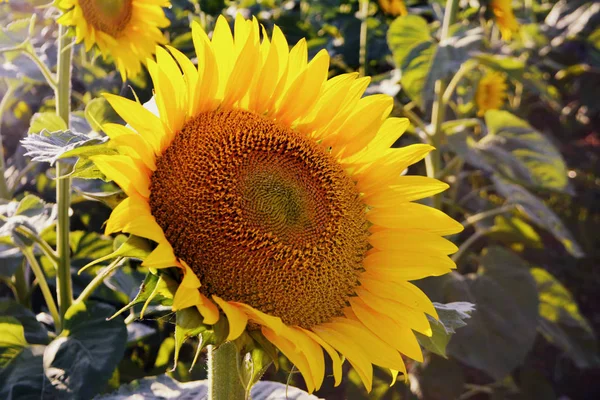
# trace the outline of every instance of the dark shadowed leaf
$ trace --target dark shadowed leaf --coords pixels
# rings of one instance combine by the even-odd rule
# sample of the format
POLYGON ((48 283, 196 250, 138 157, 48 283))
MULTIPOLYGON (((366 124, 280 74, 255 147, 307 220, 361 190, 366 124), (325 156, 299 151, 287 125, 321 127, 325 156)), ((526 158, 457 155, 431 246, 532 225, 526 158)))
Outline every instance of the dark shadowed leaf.
POLYGON ((65 316, 64 329, 60 336, 49 344, 44 354, 44 367, 45 373, 54 388, 60 391, 65 398, 91 398, 103 389, 122 357, 124 352, 127 338, 127 331, 122 319, 118 318, 107 320, 114 312, 113 308, 104 304, 92 302, 74 303, 67 311, 65 316))
POLYGON ((600 365, 600 359, 597 353, 597 343, 593 329, 580 311, 571 294, 558 280, 542 268, 533 268, 531 271, 537 283, 540 300, 540 321, 539 330, 548 340, 560 348, 581 368, 595 367, 600 365))
POLYGON ((448 354, 466 364, 484 371, 497 380, 501 380, 522 362, 532 346, 537 332, 538 316, 538 298, 535 281, 531 274, 527 265, 516 255, 499 247, 489 247, 482 258, 478 273, 464 277, 453 275, 454 279, 448 281, 445 288, 447 300, 466 300, 474 303, 477 307, 467 325, 456 332, 451 339, 447 349, 448 354))
POLYGON ((576 257, 583 257, 584 253, 572 235, 564 225, 558 216, 538 198, 521 186, 513 184, 495 175, 492 179, 499 193, 505 197, 509 203, 516 204, 523 213, 536 224, 552 233, 565 247, 569 253, 576 257))

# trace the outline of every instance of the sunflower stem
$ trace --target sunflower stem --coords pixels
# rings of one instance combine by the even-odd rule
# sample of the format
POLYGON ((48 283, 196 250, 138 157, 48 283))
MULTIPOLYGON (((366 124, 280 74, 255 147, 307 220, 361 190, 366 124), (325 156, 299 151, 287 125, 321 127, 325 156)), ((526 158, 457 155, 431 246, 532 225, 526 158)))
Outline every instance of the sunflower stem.
MULTIPOLYGON (((58 210, 57 231, 57 253, 58 259, 57 278, 57 291, 60 314, 62 318, 72 303, 73 299, 70 262, 70 244, 69 240, 70 230, 69 211, 70 207, 71 181, 68 175, 69 166, 59 161, 56 165, 56 197, 58 210)), ((69 126, 71 88, 71 62, 73 49, 71 45, 72 39, 67 35, 66 28, 60 24, 58 32, 58 53, 56 97, 56 111, 58 116, 63 119, 67 127, 69 126)))
POLYGON ((368 35, 367 37, 368 29, 367 22, 368 16, 369 0, 359 0, 359 17, 361 20, 360 30, 359 47, 359 76, 366 76, 367 70, 367 43, 368 35))
MULTIPOLYGON (((440 150, 440 146, 445 143, 445 139, 442 124, 444 122, 446 105, 447 103, 444 94, 447 88, 447 81, 440 79, 435 82, 435 98, 432 110, 432 121, 431 144, 437 149, 428 154, 426 161, 427 175, 434 178, 440 171, 442 162, 440 150)), ((442 46, 450 34, 450 28, 456 21, 456 16, 459 4, 459 0, 447 0, 444 14, 444 18, 441 31, 441 41, 442 46)), ((433 197, 433 207, 440 209, 442 204, 442 196, 439 194, 433 197)))
POLYGON ((62 330, 62 320, 55 302, 47 282, 43 271, 30 247, 23 247, 22 250, 23 254, 27 260, 36 278, 50 313, 54 321, 56 333, 62 330))
POLYGON ((216 347, 214 346, 208 346, 208 364, 209 400, 244 400, 246 397, 246 391, 240 379, 238 371, 238 364, 237 349, 234 343, 228 342, 216 347))
POLYGON ((4 112, 7 107, 9 101, 12 97, 15 87, 9 84, 9 85, 3 97, 0 101, 0 199, 10 199, 11 195, 10 191, 9 191, 5 176, 5 168, 4 153, 3 140, 1 132, 2 121, 4 112))

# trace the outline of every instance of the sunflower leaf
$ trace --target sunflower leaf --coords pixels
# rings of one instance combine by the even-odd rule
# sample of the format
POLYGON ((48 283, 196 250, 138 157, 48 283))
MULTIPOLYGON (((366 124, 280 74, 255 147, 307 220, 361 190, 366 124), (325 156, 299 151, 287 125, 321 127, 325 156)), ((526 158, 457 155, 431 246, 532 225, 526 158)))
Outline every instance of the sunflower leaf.
POLYGON ((580 311, 570 292, 553 276, 542 268, 533 268, 531 272, 536 281, 540 299, 540 317, 538 329, 547 340, 562 349, 575 363, 580 368, 596 367, 600 364, 600 359, 597 354, 597 343, 593 329, 580 311))
POLYGON ((431 338, 416 332, 417 339, 422 346, 433 353, 446 357, 446 348, 451 337, 456 331, 456 329, 466 326, 465 320, 470 318, 475 308, 474 304, 467 302, 455 302, 447 304, 433 303, 439 317, 439 321, 433 318, 428 316, 433 333, 431 338))
POLYGON ((26 156, 31 156, 33 161, 42 162, 47 162, 52 165, 59 159, 81 155, 81 152, 75 152, 74 150, 107 142, 107 138, 90 138, 89 136, 69 130, 63 130, 51 132, 44 128, 39 134, 35 134, 29 135, 20 141, 27 151, 26 156))
POLYGON ((0 238, 5 237, 9 238, 11 243, 18 247, 30 246, 34 243, 30 239, 19 233, 19 227, 24 227, 35 233, 39 233, 53 224, 57 217, 57 210, 56 205, 46 203, 35 195, 26 195, 20 202, 14 201, 6 204, 0 205, 0 215, 4 216, 0 221, 0 238))
POLYGON ((468 325, 458 330, 452 337, 447 348, 448 354, 462 362, 485 372, 495 379, 500 380, 521 364, 533 345, 537 332, 539 303, 535 280, 531 274, 528 265, 517 255, 500 247, 489 247, 481 258, 478 273, 465 276, 454 274, 450 275, 444 286, 445 300, 456 301, 470 301, 476 304, 477 308, 471 316, 468 325))
POLYGON ((558 216, 538 198, 523 187, 512 183, 497 176, 493 176, 492 180, 498 192, 506 198, 509 203, 516 204, 521 211, 533 222, 537 225, 551 232, 565 247, 567 251, 575 257, 580 258, 585 255, 580 247, 570 232, 564 225, 558 216))
POLYGON ((44 367, 45 373, 53 386, 62 392, 62 397, 77 398, 92 398, 103 388, 111 377, 114 370, 123 356, 127 339, 127 330, 122 319, 106 320, 115 312, 109 305, 93 302, 76 302, 66 311, 63 332, 47 346, 44 355, 44 367))

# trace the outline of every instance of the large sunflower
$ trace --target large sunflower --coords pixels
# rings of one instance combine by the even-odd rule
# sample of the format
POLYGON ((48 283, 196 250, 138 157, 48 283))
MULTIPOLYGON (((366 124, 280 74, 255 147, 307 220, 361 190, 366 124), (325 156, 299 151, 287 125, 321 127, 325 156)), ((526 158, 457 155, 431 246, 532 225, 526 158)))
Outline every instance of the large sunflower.
POLYGON ((475 100, 478 110, 478 115, 483 116, 487 111, 501 108, 506 98, 507 83, 502 73, 493 71, 485 74, 479 82, 475 96, 475 100))
POLYGON ((518 23, 514 15, 512 7, 512 0, 491 0, 491 8, 494 15, 502 36, 503 40, 511 40, 513 33, 517 32, 519 28, 518 23))
POLYGON ((170 7, 170 0, 57 0, 57 6, 66 12, 57 20, 60 24, 74 27, 77 43, 83 41, 87 52, 96 44, 103 57, 112 57, 124 80, 128 77, 134 77, 141 71, 141 67, 154 53, 157 44, 167 43, 160 29, 168 26, 171 22, 166 18, 162 7, 170 7))
POLYGON ((373 364, 406 374, 401 354, 420 361, 423 357, 413 331, 432 335, 426 313, 436 318, 436 311, 425 294, 408 281, 447 273, 456 266, 447 256, 457 248, 439 235, 458 233, 463 227, 439 210, 411 202, 446 190, 447 184, 426 177, 400 175, 408 166, 422 159, 433 147, 421 143, 398 149, 389 148, 409 125, 405 118, 387 118, 394 102, 388 95, 375 95, 361 98, 370 80, 351 73, 327 79, 329 56, 323 49, 308 63, 306 40, 300 40, 290 51, 282 31, 276 26, 270 41, 263 33, 261 42, 258 22, 236 18, 234 37, 224 17, 218 19, 211 41, 198 24, 191 26, 199 66, 175 49, 157 49, 157 62, 148 61, 159 117, 136 102, 112 94, 105 97, 131 128, 108 123, 103 128, 121 154, 93 157, 98 168, 130 196, 116 207, 107 222, 106 233, 126 232, 156 241, 157 247, 143 263, 150 268, 179 267, 184 275, 173 300, 173 311, 196 306, 208 325, 227 317, 229 329, 228 340, 237 339, 246 329, 259 331, 299 368, 310 392, 320 387, 324 377, 324 350, 332 357, 336 384, 341 380, 341 354, 350 362, 370 391, 373 364))

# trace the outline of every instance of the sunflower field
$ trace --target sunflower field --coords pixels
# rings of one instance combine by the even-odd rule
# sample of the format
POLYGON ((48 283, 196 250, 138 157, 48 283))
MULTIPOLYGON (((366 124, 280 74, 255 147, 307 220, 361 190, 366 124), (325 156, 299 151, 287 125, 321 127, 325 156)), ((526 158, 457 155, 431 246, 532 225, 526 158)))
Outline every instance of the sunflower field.
POLYGON ((600 2, 587 0, 0 0, 0 399, 146 399, 275 400, 279 399, 568 400, 600 398, 600 358, 596 334, 600 329, 600 101, 600 2))

